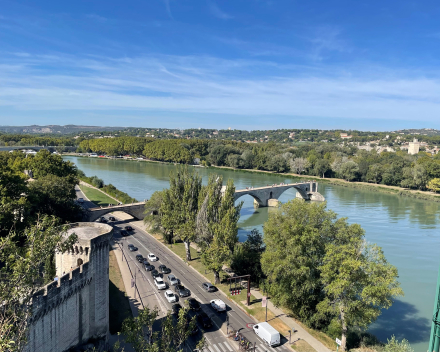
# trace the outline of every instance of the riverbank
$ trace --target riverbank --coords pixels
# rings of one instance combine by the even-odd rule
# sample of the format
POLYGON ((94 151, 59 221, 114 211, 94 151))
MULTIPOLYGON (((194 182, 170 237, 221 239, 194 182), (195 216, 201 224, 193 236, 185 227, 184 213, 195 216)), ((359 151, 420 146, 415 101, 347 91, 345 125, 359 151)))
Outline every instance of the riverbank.
MULTIPOLYGON (((268 174, 283 177, 292 177, 299 178, 303 180, 308 180, 312 179, 320 182, 324 182, 344 187, 356 188, 370 191, 387 193, 406 197, 438 202, 440 203, 440 194, 438 194, 428 191, 413 190, 396 186, 391 186, 380 184, 376 184, 364 182, 349 182, 343 179, 331 178, 321 178, 317 176, 303 175, 291 173, 278 173, 271 171, 248 169, 240 169, 224 166, 213 166, 205 167, 197 165, 192 165, 190 166, 210 169, 225 169, 237 172, 268 174)), ((177 165, 179 164, 161 161, 145 159, 130 159, 128 158, 118 159, 107 157, 101 157, 103 158, 113 160, 122 160, 173 165, 177 165)), ((63 155, 69 155, 77 157, 83 157, 88 158, 88 156, 82 155, 78 155, 78 153, 64 153, 63 155)))

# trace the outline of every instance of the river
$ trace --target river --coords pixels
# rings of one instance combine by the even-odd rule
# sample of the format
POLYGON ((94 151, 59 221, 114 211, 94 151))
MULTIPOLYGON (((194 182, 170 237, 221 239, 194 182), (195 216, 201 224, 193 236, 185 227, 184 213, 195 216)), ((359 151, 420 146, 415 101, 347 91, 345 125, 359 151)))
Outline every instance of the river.
MULTIPOLYGON (((319 191, 327 199, 327 206, 341 217, 347 217, 350 223, 358 223, 365 229, 367 240, 382 247, 389 262, 399 269, 399 277, 405 296, 397 300, 389 310, 384 311, 376 323, 369 330, 384 341, 393 334, 399 339, 406 338, 417 352, 425 352, 427 348, 440 256, 440 204, 432 202, 383 193, 319 183, 319 191)), ((69 156, 63 159, 73 161, 88 176, 96 175, 119 189, 140 200, 148 199, 155 191, 168 187, 168 177, 170 172, 176 169, 175 165, 167 164, 77 157, 69 156)), ((232 178, 238 190, 251 186, 258 187, 264 185, 283 182, 290 183, 294 178, 263 173, 254 173, 220 169, 211 169, 199 168, 198 171, 206 185, 209 174, 214 173, 223 175, 224 180, 232 178)), ((241 211, 239 236, 241 241, 245 240, 248 232, 254 228, 262 229, 262 224, 267 220, 268 214, 274 208, 264 208, 254 209, 253 200, 249 195, 239 198, 245 202, 241 211)), ((279 200, 285 202, 295 197, 295 190, 290 189, 283 193, 279 200)))

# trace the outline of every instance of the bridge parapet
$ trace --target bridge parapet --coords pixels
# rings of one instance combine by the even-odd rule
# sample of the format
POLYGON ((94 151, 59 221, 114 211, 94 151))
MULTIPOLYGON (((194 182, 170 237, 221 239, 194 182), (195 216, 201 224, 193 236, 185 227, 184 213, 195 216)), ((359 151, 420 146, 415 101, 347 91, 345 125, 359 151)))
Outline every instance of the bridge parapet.
POLYGON ((101 208, 102 207, 89 208, 86 213, 86 220, 92 222, 98 219, 104 215, 113 212, 117 211, 121 211, 126 213, 132 216, 137 219, 142 220, 145 216, 144 212, 145 208, 145 202, 140 202, 138 203, 126 204, 122 205, 118 205, 101 208))

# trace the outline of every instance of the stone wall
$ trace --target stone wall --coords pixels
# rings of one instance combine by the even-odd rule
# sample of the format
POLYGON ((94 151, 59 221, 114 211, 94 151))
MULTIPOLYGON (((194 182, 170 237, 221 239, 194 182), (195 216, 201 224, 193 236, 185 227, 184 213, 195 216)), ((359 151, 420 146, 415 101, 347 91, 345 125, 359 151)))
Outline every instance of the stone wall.
MULTIPOLYGON (((58 280, 51 283, 44 287, 32 297, 32 318, 30 322, 28 343, 25 349, 26 352, 42 351, 47 352, 61 352, 82 344, 99 341, 101 349, 106 347, 108 341, 109 305, 108 301, 109 287, 109 240, 112 234, 111 230, 92 238, 89 238, 84 246, 89 248, 88 255, 88 261, 79 266, 75 266, 64 275, 58 277, 58 280)), ((61 254, 57 253, 57 262, 71 263, 78 259, 75 247, 70 252, 61 254)), ((85 226, 83 222, 75 225, 76 226, 85 226)), ((80 237, 79 242, 85 242, 80 237)), ((91 227, 97 226, 91 223, 91 227)), ((61 269, 57 268, 57 272, 61 269)))

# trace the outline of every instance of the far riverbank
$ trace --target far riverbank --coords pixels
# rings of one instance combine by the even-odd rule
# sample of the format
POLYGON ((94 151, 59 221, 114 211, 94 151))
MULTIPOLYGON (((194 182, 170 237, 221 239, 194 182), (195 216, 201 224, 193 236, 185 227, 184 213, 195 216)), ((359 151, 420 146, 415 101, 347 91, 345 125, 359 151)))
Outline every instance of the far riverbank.
MULTIPOLYGON (((210 169, 225 169, 237 172, 260 173, 284 177, 289 176, 305 180, 308 179, 318 180, 320 182, 324 182, 344 187, 357 188, 377 192, 381 192, 407 197, 426 200, 429 201, 440 202, 440 195, 433 192, 409 189, 396 186, 392 186, 363 182, 350 182, 342 179, 332 178, 322 178, 317 176, 294 174, 296 173, 278 173, 271 171, 248 169, 240 169, 224 166, 212 166, 206 167, 195 165, 190 166, 210 169)), ((122 160, 142 162, 155 163, 170 165, 176 165, 178 164, 168 162, 146 159, 133 159, 125 158, 122 160)), ((78 157, 83 157, 88 158, 88 156, 80 155, 77 153, 63 153, 63 155, 68 155, 78 157)), ((109 157, 98 157, 100 159, 121 160, 109 157)))

